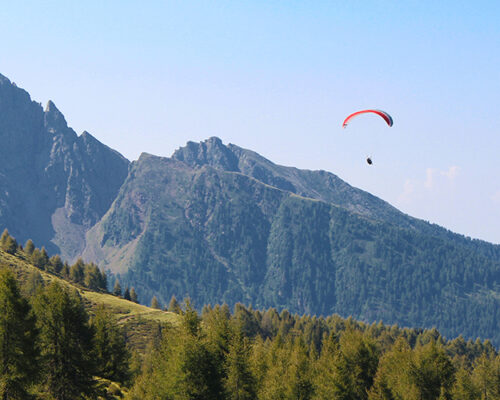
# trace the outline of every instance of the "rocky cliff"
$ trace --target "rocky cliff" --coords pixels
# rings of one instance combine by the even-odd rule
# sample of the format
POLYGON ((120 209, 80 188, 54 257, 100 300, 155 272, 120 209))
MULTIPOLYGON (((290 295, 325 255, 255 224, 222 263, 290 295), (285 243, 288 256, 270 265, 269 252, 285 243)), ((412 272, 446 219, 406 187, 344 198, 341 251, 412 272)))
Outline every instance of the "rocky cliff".
POLYGON ((12 83, 5 76, 0 76, 0 226, 5 227, 22 243, 30 237, 39 246, 45 245, 52 253, 60 253, 67 259, 75 259, 85 246, 85 232, 101 218, 110 206, 127 175, 129 162, 117 152, 102 144, 87 132, 78 135, 69 127, 63 115, 50 100, 44 110, 40 104, 31 100, 29 94, 12 83))

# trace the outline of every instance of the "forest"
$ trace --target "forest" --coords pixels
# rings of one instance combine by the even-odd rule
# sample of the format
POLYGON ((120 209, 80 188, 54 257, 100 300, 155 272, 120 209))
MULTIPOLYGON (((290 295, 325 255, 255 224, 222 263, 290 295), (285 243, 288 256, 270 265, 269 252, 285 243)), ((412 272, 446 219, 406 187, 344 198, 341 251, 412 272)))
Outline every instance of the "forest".
MULTIPOLYGON (((500 399, 500 356, 489 340, 466 340, 460 336, 451 340, 444 337, 435 329, 405 328, 385 325, 381 322, 369 324, 336 315, 326 317, 292 314, 285 310, 279 312, 275 309, 255 310, 250 306, 236 304, 233 311, 226 305, 205 306, 198 313, 187 298, 181 304, 173 297, 167 308, 176 318, 173 323, 157 324, 154 334, 140 352, 127 342, 124 328, 104 305, 89 310, 77 289, 72 289, 55 280, 34 279, 34 274, 20 278, 14 265, 3 265, 0 269, 0 392, 2 399, 117 399, 362 399, 500 399)), ((0 250, 23 260, 36 251, 29 246, 20 246, 5 232, 0 241, 0 250)))

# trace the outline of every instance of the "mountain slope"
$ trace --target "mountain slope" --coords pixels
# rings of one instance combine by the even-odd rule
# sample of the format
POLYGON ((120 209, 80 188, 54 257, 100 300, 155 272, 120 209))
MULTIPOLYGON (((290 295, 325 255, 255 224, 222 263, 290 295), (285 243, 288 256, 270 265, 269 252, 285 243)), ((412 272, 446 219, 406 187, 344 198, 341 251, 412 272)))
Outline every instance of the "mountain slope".
POLYGON ((44 111, 40 104, 30 100, 29 94, 0 74, 0 187, 0 227, 8 229, 21 243, 31 237, 39 246, 44 245, 53 253, 58 252, 68 259, 74 259, 83 249, 86 230, 95 224, 108 209, 127 174, 129 162, 117 152, 102 144, 86 131, 80 137, 68 126, 64 117, 51 100, 44 111))
POLYGON ((259 307, 273 306, 301 313, 350 315, 369 321, 380 320, 412 326, 435 326, 448 336, 489 337, 500 344, 499 286, 500 282, 500 246, 470 240, 401 213, 388 204, 346 184, 330 173, 295 170, 275 165, 251 152, 263 170, 267 162, 270 167, 254 176, 240 165, 248 164, 246 150, 238 149, 238 156, 215 137, 198 145, 188 144, 188 148, 197 148, 196 152, 180 148, 171 159, 144 154, 135 162, 113 205, 100 222, 88 232, 84 258, 96 261, 120 275, 120 280, 136 287, 146 302, 154 294, 166 303, 172 294, 180 297, 189 296, 199 305, 224 301, 230 304, 240 301, 259 307), (316 188, 325 180, 333 182, 320 193, 316 188), (334 194, 342 186, 344 195, 334 194))
POLYGON ((39 269, 30 263, 23 252, 18 252, 15 256, 0 250, 0 268, 6 267, 11 269, 16 275, 22 286, 29 279, 29 275, 35 272, 39 272, 45 284, 55 280, 62 285, 78 292, 82 297, 87 309, 91 312, 101 305, 104 305, 123 328, 127 338, 127 342, 130 347, 143 355, 147 346, 157 332, 159 324, 166 324, 177 325, 181 322, 179 315, 173 313, 155 309, 141 305, 107 293, 93 291, 82 287, 67 281, 55 275, 39 269))

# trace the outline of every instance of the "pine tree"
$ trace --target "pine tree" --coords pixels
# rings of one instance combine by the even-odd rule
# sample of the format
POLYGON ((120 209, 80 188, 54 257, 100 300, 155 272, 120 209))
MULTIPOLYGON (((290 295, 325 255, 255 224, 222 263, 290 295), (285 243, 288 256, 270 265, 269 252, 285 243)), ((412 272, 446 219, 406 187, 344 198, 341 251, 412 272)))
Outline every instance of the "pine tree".
POLYGON ((455 370, 449 358, 442 347, 432 339, 428 344, 418 347, 414 350, 414 366, 411 378, 416 387, 423 398, 438 398, 443 389, 447 396, 451 391, 454 379, 455 370))
POLYGON ((99 285, 100 289, 106 291, 107 293, 107 275, 105 271, 101 271, 100 276, 100 280, 99 285))
POLYGON ((117 279, 114 286, 113 293, 116 297, 117 296, 121 297, 122 293, 122 289, 120 284, 118 280, 117 279))
POLYGON ((35 248, 30 257, 32 264, 39 268, 42 268, 43 270, 43 258, 41 252, 38 248, 35 248))
POLYGON ((125 338, 123 333, 115 321, 112 314, 105 310, 104 306, 101 305, 96 311, 95 315, 91 322, 91 327, 94 329, 93 352, 97 367, 96 374, 100 377, 123 383, 127 382, 130 377, 129 365, 130 355, 126 347, 125 338))
MULTIPOLYGON (((226 366, 227 359, 230 348, 231 339, 236 331, 235 327, 231 320, 231 315, 228 309, 227 309, 218 305, 213 308, 208 306, 204 307, 204 311, 202 315, 203 329, 206 338, 207 346, 215 363, 216 369, 213 371, 218 381, 222 381, 227 375, 226 366)), ((241 328, 239 331, 241 335, 241 328)))
POLYGON ((454 386, 452 391, 453 397, 452 395, 453 400, 480 400, 481 396, 480 390, 476 387, 472 381, 470 372, 464 368, 460 368, 457 372, 455 376, 455 381, 454 386))
POLYGON ((41 263, 42 263, 41 267, 42 269, 46 269, 49 263, 49 257, 47 252, 44 246, 42 246, 41 253, 41 263))
POLYGON ((201 329, 200 319, 188 302, 179 329, 169 329, 159 345, 155 349, 150 365, 145 367, 142 374, 137 378, 136 382, 129 395, 130 399, 170 399, 174 400, 195 399, 224 399, 222 383, 214 373, 216 369, 215 360, 212 356, 201 329))
POLYGON ((169 301, 168 311, 176 313, 180 313, 181 312, 181 308, 175 296, 176 295, 172 295, 170 302, 169 301))
POLYGON ((286 348, 286 344, 279 333, 274 339, 269 347, 269 351, 265 354, 266 362, 266 370, 262 380, 258 387, 258 398, 264 400, 283 399, 287 399, 287 388, 286 375, 288 367, 289 367, 290 355, 286 348))
POLYGON ((101 273, 99 269, 96 264, 92 263, 91 264, 85 265, 84 272, 84 278, 83 282, 85 286, 93 290, 97 290, 100 289, 101 283, 101 273))
POLYGON ((56 256, 51 257, 49 261, 50 266, 50 270, 53 272, 58 273, 61 271, 63 267, 63 263, 61 257, 58 255, 54 255, 56 256))
POLYGON ((84 279, 85 271, 85 264, 82 259, 83 258, 79 258, 71 267, 69 272, 69 276, 72 281, 78 283, 83 283, 84 279))
POLYGON ((132 287, 130 291, 130 300, 135 303, 138 303, 138 299, 137 294, 134 288, 132 287))
POLYGON ((161 305, 156 297, 157 296, 153 296, 151 303, 151 308, 157 309, 161 309, 161 305))
POLYGON ((498 358, 496 364, 495 361, 494 356, 489 356, 484 353, 482 353, 480 357, 476 360, 472 374, 472 381, 479 391, 481 395, 481 399, 496 399, 500 397, 500 365, 498 362, 498 358))
POLYGON ((68 263, 66 262, 64 262, 63 266, 60 273, 61 273, 61 276, 66 279, 69 279, 70 273, 70 267, 68 263))
POLYGON ((372 385, 377 369, 379 354, 378 350, 374 341, 350 327, 348 321, 348 328, 342 335, 340 339, 340 348, 333 358, 331 381, 329 383, 331 392, 334 398, 341 397, 347 399, 355 399, 362 400, 368 398, 368 392, 372 385))
POLYGON ((26 281, 26 282, 23 287, 23 293, 29 296, 31 296, 35 295, 38 291, 39 290, 43 288, 44 284, 44 282, 41 274, 38 270, 34 269, 34 270, 30 272, 26 281))
POLYGON ((29 238, 24 247, 24 250, 27 255, 31 256, 34 250, 35 250, 35 246, 32 240, 30 239, 29 238))
POLYGON ((15 239, 11 236, 10 235, 7 229, 6 228, 0 238, 0 249, 10 254, 15 254, 17 250, 17 243, 15 239))
POLYGON ((235 332, 229 345, 229 352, 227 355, 226 366, 227 376, 224 380, 224 385, 226 393, 226 398, 230 400, 252 400, 256 398, 256 381, 250 366, 250 353, 251 349, 249 340, 242 334, 241 329, 235 328, 235 332))
POLYGON ((294 399, 307 400, 311 399, 314 393, 313 376, 310 359, 305 345, 300 338, 295 340, 295 342, 292 347, 290 357, 290 364, 287 370, 288 397, 294 399))
POLYGON ((82 394, 93 395, 95 391, 93 377, 95 373, 95 368, 91 358, 92 342, 92 332, 88 324, 88 317, 78 293, 69 291, 55 281, 42 292, 36 296, 33 302, 33 306, 37 316, 37 324, 40 334, 40 344, 42 359, 43 384, 45 389, 50 395, 59 400, 82 398, 82 394))
POLYGON ((4 249, 3 248, 3 247, 7 241, 7 240, 10 236, 8 230, 9 229, 4 229, 4 230, 1 236, 0 237, 0 248, 4 249))
POLYGON ((35 320, 28 302, 21 295, 15 278, 12 272, 2 268, 0 272, 0 399, 23 399, 28 398, 27 389, 37 376, 37 372, 39 369, 37 356, 35 320))
POLYGON ((336 370, 335 365, 340 352, 339 348, 339 344, 335 335, 332 333, 329 335, 325 335, 322 342, 321 353, 316 363, 316 370, 317 370, 315 382, 316 390, 316 399, 331 399, 335 398, 337 389, 333 384, 336 374, 336 370))

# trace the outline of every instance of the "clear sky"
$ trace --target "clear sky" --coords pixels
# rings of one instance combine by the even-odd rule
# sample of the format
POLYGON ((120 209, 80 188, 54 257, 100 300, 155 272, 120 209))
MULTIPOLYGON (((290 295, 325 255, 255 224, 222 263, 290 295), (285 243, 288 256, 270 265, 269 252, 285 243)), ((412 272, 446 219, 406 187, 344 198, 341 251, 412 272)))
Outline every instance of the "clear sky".
POLYGON ((133 161, 143 151, 166 157, 189 140, 199 141, 215 135, 225 142, 249 148, 280 164, 331 171, 349 183, 377 195, 410 215, 434 222, 465 235, 500 243, 500 7, 499 1, 205 1, 3 1, 0 8, 0 72, 30 92, 34 100, 44 103, 52 99, 78 134, 86 130, 133 161), (340 125, 347 114, 368 107, 384 109, 395 118, 391 129, 373 115, 357 119, 344 131, 340 125), (374 166, 370 167, 364 162, 367 155, 373 156, 374 166))

